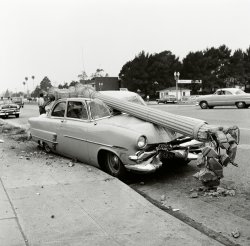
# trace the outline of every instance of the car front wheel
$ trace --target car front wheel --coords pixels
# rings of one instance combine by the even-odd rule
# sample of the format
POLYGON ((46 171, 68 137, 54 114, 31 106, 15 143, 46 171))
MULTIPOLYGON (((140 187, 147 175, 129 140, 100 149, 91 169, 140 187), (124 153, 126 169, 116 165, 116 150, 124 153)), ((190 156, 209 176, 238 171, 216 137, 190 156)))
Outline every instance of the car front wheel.
POLYGON ((200 101, 200 105, 201 109, 207 109, 208 107, 208 105, 206 101, 202 101, 201 103, 200 101))
POLYGON ((106 171, 110 174, 115 177, 120 178, 124 177, 126 170, 123 164, 117 155, 111 152, 107 152, 105 158, 105 165, 106 171))
POLYGON ((43 143, 43 146, 46 153, 51 153, 51 149, 47 143, 43 143))
POLYGON ((15 117, 18 118, 19 118, 19 114, 16 114, 15 117))
POLYGON ((245 102, 237 102, 236 104, 237 108, 242 109, 242 108, 246 108, 246 106, 245 102))

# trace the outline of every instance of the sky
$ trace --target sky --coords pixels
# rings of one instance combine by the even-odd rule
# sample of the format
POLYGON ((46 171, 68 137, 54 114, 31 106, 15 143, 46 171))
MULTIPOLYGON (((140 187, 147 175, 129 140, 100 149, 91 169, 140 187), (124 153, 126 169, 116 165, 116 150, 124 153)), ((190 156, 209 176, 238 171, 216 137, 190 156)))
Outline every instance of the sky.
POLYGON ((111 76, 118 76, 123 65, 143 50, 148 53, 158 53, 168 49, 181 60, 191 51, 203 50, 210 47, 218 47, 224 43, 233 51, 239 48, 245 50, 250 46, 250 0, 0 0, 0 93, 9 90, 13 92, 32 90, 46 75, 51 81, 53 86, 77 80, 80 73, 85 70, 88 76, 95 72, 97 68, 101 68, 111 76), (27 85, 23 87, 24 77, 28 77, 27 85), (35 76, 34 82, 30 76, 35 76))

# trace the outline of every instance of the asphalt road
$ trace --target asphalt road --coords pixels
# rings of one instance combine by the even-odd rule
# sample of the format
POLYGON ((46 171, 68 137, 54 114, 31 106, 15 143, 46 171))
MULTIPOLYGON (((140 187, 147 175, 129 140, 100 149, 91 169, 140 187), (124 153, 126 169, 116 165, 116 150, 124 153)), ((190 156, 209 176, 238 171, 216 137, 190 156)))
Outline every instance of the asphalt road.
MULTIPOLYGON (((200 228, 222 236, 226 241, 225 245, 233 245, 239 243, 242 245, 250 245, 250 239, 248 235, 250 230, 250 168, 249 161, 250 139, 250 109, 238 109, 234 107, 228 107, 203 110, 193 105, 158 105, 151 102, 150 107, 177 114, 202 119, 206 121, 210 124, 231 126, 236 125, 241 129, 241 138, 236 158, 239 167, 229 166, 224 169, 224 177, 221 181, 221 186, 225 188, 235 190, 236 195, 231 197, 205 197, 201 195, 196 199, 190 199, 190 193, 201 185, 191 176, 199 170, 193 161, 186 167, 181 166, 171 165, 151 175, 132 175, 127 182, 129 185, 147 198, 158 204, 163 205, 167 208, 173 208, 176 210, 171 210, 173 215, 179 217, 183 220, 192 220, 192 223, 198 222, 200 228), (240 239, 231 238, 230 232, 235 229, 239 229, 241 233, 240 239)), ((21 111, 20 118, 11 118, 6 120, 20 124, 27 124, 28 117, 39 116, 37 105, 25 105, 21 111)))

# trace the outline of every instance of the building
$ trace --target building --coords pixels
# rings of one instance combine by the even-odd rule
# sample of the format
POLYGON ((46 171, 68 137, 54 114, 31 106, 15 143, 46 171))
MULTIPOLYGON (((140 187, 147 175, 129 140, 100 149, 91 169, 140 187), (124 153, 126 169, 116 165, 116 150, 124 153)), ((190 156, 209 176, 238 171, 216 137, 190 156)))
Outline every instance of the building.
POLYGON ((90 85, 97 91, 114 90, 119 90, 120 86, 120 80, 117 78, 119 77, 96 77, 90 80, 81 80, 80 83, 86 85, 90 85))
MULTIPOLYGON (((167 96, 171 95, 176 96, 176 87, 172 87, 168 88, 158 91, 159 93, 159 98, 161 99, 167 96)), ((181 100, 186 97, 189 97, 190 95, 191 90, 190 89, 182 88, 178 88, 178 100, 181 100)))

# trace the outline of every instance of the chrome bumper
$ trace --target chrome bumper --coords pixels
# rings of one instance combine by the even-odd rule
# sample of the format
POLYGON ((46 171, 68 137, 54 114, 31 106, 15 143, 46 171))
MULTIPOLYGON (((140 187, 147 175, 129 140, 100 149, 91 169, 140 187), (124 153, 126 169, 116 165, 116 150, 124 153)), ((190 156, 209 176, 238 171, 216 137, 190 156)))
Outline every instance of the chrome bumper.
POLYGON ((155 171, 162 166, 162 162, 160 161, 159 154, 156 154, 155 152, 154 156, 153 156, 146 160, 142 161, 140 158, 140 156, 134 155, 133 156, 129 156, 129 159, 136 162, 136 164, 134 165, 125 165, 125 168, 132 171, 147 173, 150 173, 155 171))
MULTIPOLYGON (((129 159, 136 163, 133 165, 125 165, 125 168, 129 170, 134 171, 146 173, 150 173, 155 171, 163 165, 162 159, 163 161, 163 159, 171 161, 178 160, 182 160, 186 161, 197 160, 198 156, 196 153, 190 153, 189 150, 189 146, 196 144, 199 144, 197 140, 197 142, 193 142, 189 144, 187 143, 182 145, 186 145, 186 149, 178 149, 166 151, 160 153, 158 150, 148 151, 138 151, 135 155, 131 155, 130 154, 129 159), (170 157, 170 159, 169 159, 165 157, 170 157)), ((181 146, 179 147, 185 147, 183 146, 179 145, 181 146)))
POLYGON ((20 113, 19 109, 18 111, 0 111, 0 116, 13 115, 20 114, 20 113))

